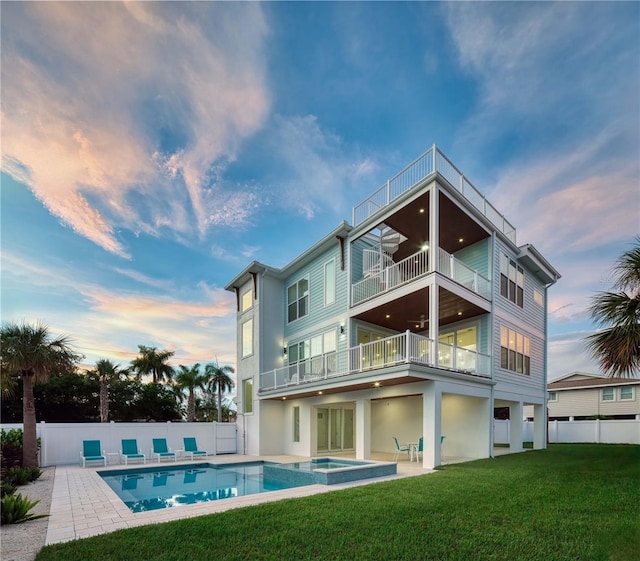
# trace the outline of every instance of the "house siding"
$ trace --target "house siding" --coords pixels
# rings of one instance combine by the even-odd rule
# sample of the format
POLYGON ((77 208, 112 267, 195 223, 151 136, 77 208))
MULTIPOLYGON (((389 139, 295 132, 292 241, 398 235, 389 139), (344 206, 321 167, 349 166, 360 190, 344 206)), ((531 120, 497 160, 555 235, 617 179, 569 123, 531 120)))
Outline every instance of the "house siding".
POLYGON ((620 400, 620 386, 606 386, 614 388, 615 401, 602 401, 602 388, 588 388, 556 391, 557 401, 548 401, 549 417, 576 417, 602 415, 608 416, 619 415, 640 415, 640 400, 638 394, 640 384, 634 386, 634 395, 632 400, 620 400))
POLYGON ((494 278, 490 269, 491 261, 489 257, 490 249, 490 238, 486 238, 472 245, 455 252, 455 257, 472 269, 478 271, 478 273, 490 280, 494 278))

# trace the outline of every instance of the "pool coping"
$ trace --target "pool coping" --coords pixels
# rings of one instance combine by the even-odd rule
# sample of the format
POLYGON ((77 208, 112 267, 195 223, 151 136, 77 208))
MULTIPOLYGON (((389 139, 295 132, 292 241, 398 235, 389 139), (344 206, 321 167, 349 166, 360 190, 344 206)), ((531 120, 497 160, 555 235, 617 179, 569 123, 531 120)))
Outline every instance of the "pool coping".
MULTIPOLYGON (((97 472, 121 471, 124 466, 118 465, 83 468, 79 465, 56 466, 49 520, 45 544, 49 545, 93 536, 118 530, 188 518, 286 499, 302 497, 411 476, 434 472, 413 464, 409 466, 407 462, 398 462, 398 474, 328 485, 317 484, 226 499, 133 514, 97 472)), ((285 456, 250 456, 234 455, 212 456, 167 464, 154 462, 143 467, 176 467, 207 463, 218 465, 260 461, 282 463, 309 461, 309 457, 285 456)), ((390 463, 365 460, 374 463, 390 463)))

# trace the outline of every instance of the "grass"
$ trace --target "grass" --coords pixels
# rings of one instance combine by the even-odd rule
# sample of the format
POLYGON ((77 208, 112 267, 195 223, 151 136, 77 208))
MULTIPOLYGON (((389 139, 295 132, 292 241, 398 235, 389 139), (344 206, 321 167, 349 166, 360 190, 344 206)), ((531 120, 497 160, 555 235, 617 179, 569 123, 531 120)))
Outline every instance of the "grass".
POLYGON ((35 561, 116 560, 178 561, 183 559, 250 560, 363 560, 393 559, 446 561, 461 560, 619 561, 636 560, 640 547, 640 446, 623 445, 557 444, 547 449, 445 467, 435 474, 370 485, 304 498, 287 500, 190 519, 119 531, 97 537, 44 547, 35 561))

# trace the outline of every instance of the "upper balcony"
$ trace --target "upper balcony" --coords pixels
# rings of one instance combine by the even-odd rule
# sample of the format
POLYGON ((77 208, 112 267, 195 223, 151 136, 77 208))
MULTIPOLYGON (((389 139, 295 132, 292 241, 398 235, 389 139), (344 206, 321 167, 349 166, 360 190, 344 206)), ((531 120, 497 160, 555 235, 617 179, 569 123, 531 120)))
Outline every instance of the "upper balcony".
POLYGON ((506 219, 463 175, 438 148, 435 144, 425 153, 388 181, 368 198, 353 208, 352 222, 354 226, 361 224, 433 173, 437 172, 443 177, 468 201, 501 232, 512 242, 516 244, 516 230, 506 219))
POLYGON ((263 392, 272 390, 293 389, 313 383, 324 385, 334 382, 338 378, 343 379, 351 377, 360 379, 362 373, 381 373, 382 369, 404 364, 438 368, 444 372, 451 371, 491 379, 491 357, 485 354, 440 342, 406 331, 406 332, 346 349, 309 358, 284 367, 267 371, 260 374, 259 391, 263 392))
MULTIPOLYGON (((429 273, 428 258, 429 249, 426 248, 395 263, 388 255, 372 250, 364 250, 365 271, 367 271, 365 278, 353 284, 351 296, 351 305, 355 306, 420 278, 429 273)), ((436 265, 437 271, 483 297, 487 300, 491 300, 491 282, 477 271, 472 269, 454 256, 439 247, 436 265)))

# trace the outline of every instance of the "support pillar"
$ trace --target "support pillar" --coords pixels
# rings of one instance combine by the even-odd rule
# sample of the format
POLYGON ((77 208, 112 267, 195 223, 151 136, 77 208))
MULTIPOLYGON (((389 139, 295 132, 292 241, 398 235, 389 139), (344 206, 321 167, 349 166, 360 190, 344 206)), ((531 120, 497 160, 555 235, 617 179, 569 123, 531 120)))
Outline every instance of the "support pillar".
POLYGON ((441 444, 440 440, 442 423, 442 393, 436 382, 430 382, 423 396, 423 468, 433 469, 441 464, 441 444))
POLYGON ((514 453, 523 451, 523 434, 522 430, 523 422, 523 405, 521 401, 510 405, 510 436, 509 440, 510 448, 510 452, 514 453))
POLYGON ((547 445, 547 421, 546 408, 543 403, 539 405, 534 405, 533 411, 534 409, 533 446, 534 449, 544 449, 547 445))
POLYGON ((356 445, 356 458, 361 460, 370 459, 371 455, 371 399, 356 399, 356 425, 355 429, 356 445))

